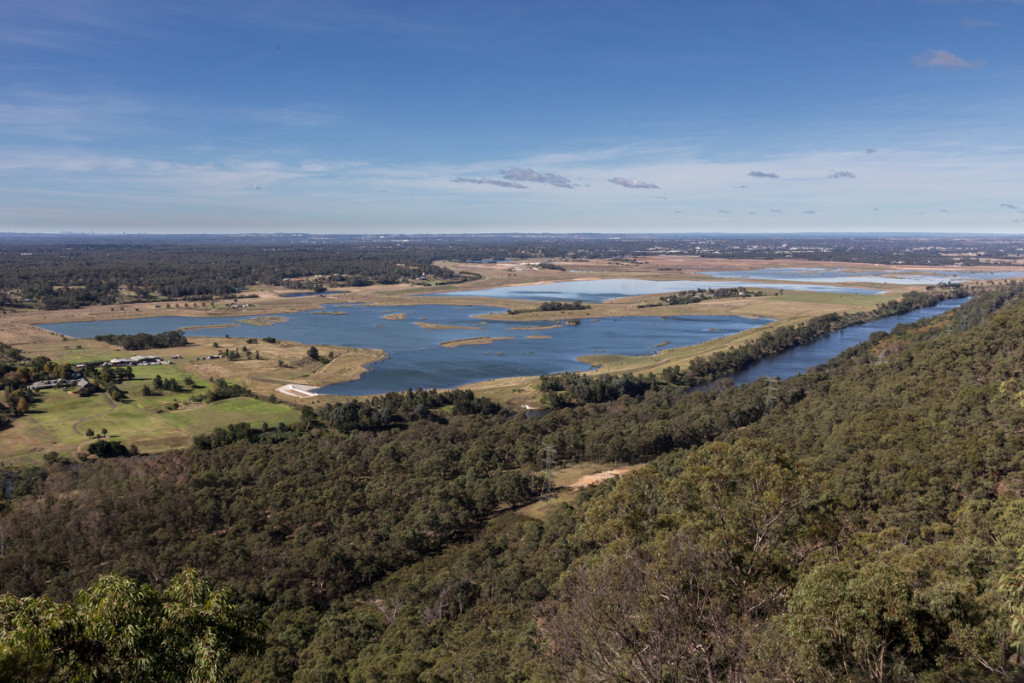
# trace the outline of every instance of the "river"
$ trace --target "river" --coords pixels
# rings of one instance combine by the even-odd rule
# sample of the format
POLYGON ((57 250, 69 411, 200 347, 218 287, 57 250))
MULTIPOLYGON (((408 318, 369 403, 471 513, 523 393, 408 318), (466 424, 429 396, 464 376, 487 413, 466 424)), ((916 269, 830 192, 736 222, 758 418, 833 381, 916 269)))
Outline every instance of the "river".
POLYGON ((764 358, 730 377, 735 385, 745 384, 763 377, 777 377, 784 379, 803 372, 815 366, 826 362, 846 350, 865 341, 876 332, 889 332, 898 325, 916 322, 925 318, 936 316, 956 308, 966 302, 968 298, 944 300, 934 306, 888 317, 839 330, 809 344, 796 347, 775 355, 764 358))

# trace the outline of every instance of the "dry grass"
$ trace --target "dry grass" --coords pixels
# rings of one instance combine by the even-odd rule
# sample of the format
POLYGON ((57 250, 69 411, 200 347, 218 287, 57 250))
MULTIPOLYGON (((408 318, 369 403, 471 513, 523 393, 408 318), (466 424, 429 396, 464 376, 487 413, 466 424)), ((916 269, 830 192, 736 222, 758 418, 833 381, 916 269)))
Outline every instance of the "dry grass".
POLYGON ((360 349, 328 345, 317 345, 320 357, 327 359, 333 354, 333 359, 326 363, 311 359, 308 354, 309 345, 288 341, 248 343, 244 340, 203 337, 190 337, 190 346, 177 349, 165 349, 160 352, 166 355, 179 354, 184 357, 179 362, 186 371, 198 377, 226 380, 246 387, 258 395, 269 396, 279 385, 297 383, 320 386, 354 380, 363 374, 365 367, 386 357, 386 352, 376 349, 360 349), (230 361, 226 359, 201 360, 231 350, 241 351, 244 346, 253 354, 259 351, 260 359, 230 361))
POLYGON ((524 506, 516 510, 517 513, 544 522, 551 511, 560 503, 572 503, 576 498, 580 490, 626 473, 642 465, 617 466, 613 464, 583 463, 557 469, 552 471, 552 480, 553 490, 552 495, 529 505, 524 506))

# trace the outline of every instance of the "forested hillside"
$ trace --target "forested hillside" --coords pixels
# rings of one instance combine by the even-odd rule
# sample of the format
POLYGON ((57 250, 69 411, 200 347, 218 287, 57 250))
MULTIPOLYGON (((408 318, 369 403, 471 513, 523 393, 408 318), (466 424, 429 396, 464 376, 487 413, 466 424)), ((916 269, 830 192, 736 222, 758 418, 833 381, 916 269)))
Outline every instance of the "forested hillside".
POLYGON ((1024 621, 1024 577, 1017 554, 1024 541, 1024 346, 1024 303, 1016 290, 977 296, 954 314, 879 336, 821 368, 767 390, 765 382, 708 393, 652 382, 615 400, 558 408, 539 418, 506 413, 466 392, 445 397, 419 391, 305 414, 301 429, 263 441, 254 434, 225 445, 157 456, 63 466, 55 463, 33 492, 8 501, 0 514, 0 592, 66 599, 99 574, 114 572, 162 586, 185 567, 194 567, 215 586, 234 588, 241 610, 267 625, 264 655, 233 663, 241 680, 741 680, 994 680, 1024 676, 1015 653, 1024 621), (513 511, 543 492, 544 459, 563 463, 586 461, 650 464, 584 493, 571 505, 553 506, 542 523, 513 511))

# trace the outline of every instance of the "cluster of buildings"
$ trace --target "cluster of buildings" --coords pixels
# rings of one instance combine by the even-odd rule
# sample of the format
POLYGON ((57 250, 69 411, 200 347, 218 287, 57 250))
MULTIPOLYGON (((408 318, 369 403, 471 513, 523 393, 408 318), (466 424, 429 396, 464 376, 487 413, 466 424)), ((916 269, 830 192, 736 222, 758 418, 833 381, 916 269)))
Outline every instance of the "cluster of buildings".
POLYGON ((141 366, 156 365, 166 365, 171 363, 156 356, 142 356, 138 355, 127 358, 114 358, 102 363, 102 366, 109 367, 141 366))

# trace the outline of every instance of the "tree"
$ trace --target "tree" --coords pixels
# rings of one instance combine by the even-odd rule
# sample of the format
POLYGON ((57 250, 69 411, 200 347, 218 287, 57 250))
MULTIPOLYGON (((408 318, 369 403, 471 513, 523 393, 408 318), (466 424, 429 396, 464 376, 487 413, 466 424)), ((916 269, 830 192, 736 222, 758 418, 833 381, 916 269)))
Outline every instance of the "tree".
POLYGON ((311 346, 307 351, 307 355, 313 360, 319 360, 319 352, 316 346, 311 346))
POLYGON ((792 641, 796 646, 793 660, 807 669, 811 677, 820 680, 850 676, 877 681, 909 676, 909 662, 923 651, 922 635, 927 620, 914 600, 914 591, 906 571, 893 565, 890 559, 855 567, 849 562, 820 564, 797 583, 789 604, 788 624, 792 641))
POLYGON ((90 454, 95 455, 101 458, 118 457, 125 457, 131 454, 128 448, 118 441, 114 440, 100 440, 89 444, 87 451, 90 454))
POLYGON ((257 621, 239 613, 226 590, 215 591, 193 570, 185 570, 173 579, 164 592, 116 575, 101 576, 66 605, 43 598, 19 598, 6 594, 0 595, 0 681, 137 681, 150 680, 191 682, 231 680, 225 666, 235 654, 258 654, 263 644, 257 621))
POLYGON ((1005 605, 1010 617, 1010 633, 1013 638, 1012 647, 1017 650, 1018 655, 1024 654, 1024 546, 1018 552, 1019 564, 1013 571, 1001 577, 999 588, 1005 599, 1005 605))

